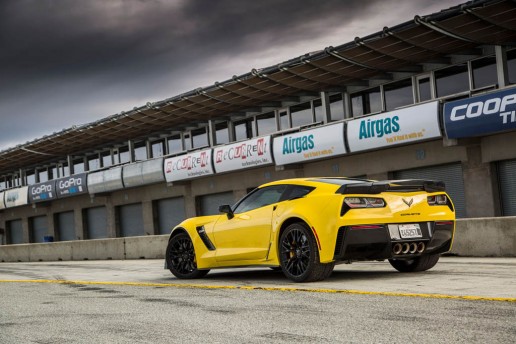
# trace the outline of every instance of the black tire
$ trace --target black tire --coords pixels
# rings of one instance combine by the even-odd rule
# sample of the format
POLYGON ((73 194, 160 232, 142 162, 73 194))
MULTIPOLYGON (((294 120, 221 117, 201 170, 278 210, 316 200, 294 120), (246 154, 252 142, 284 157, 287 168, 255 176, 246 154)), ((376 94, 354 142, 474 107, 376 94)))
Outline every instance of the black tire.
POLYGON ((192 279, 204 277, 210 270, 198 270, 197 267, 194 246, 188 234, 184 233, 181 233, 176 235, 170 240, 166 250, 166 257, 167 265, 173 275, 181 279, 192 279))
POLYGON ((329 276, 333 270, 335 262, 324 264, 320 263, 320 258, 317 244, 310 229, 303 223, 295 223, 287 227, 280 236, 279 247, 279 258, 282 270, 286 277, 295 282, 309 282, 322 280, 329 276))
POLYGON ((425 271, 430 269, 436 265, 441 255, 437 254, 435 255, 426 255, 418 257, 411 259, 404 260, 400 259, 389 259, 389 263, 397 270, 401 272, 416 272, 425 271))

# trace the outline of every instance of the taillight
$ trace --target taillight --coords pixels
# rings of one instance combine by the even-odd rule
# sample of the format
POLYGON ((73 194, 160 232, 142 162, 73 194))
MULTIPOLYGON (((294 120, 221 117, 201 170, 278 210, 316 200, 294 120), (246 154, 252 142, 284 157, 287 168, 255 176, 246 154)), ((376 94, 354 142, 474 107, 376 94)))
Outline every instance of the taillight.
POLYGON ((447 205, 448 201, 446 195, 442 194, 440 195, 428 196, 427 199, 429 205, 447 205))
POLYGON ((356 208, 380 208, 385 207, 385 202, 382 198, 364 197, 346 197, 344 200, 345 204, 351 209, 356 208))

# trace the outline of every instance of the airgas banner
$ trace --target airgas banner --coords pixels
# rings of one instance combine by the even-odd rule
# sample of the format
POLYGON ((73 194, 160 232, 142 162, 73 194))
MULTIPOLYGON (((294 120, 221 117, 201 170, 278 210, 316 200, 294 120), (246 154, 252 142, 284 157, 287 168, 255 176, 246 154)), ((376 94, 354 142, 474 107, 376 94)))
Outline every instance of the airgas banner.
POLYGON ((284 165, 308 161, 340 155, 346 154, 346 150, 344 140, 344 123, 338 123, 336 124, 285 135, 274 138, 273 145, 273 152, 276 165, 284 165))
POLYGON ((446 134, 448 138, 464 138, 512 130, 516 130, 516 88, 511 89, 447 103, 444 106, 444 121, 446 134))
POLYGON ((29 204, 28 203, 28 186, 18 188, 5 191, 4 199, 5 203, 5 207, 7 208, 25 205, 29 204))
POLYGON ((87 176, 86 172, 81 174, 78 174, 62 178, 56 180, 56 185, 57 197, 60 198, 88 193, 87 182, 87 176))
POLYGON ((164 164, 165 177, 167 182, 171 182, 195 178, 203 176, 214 174, 211 155, 213 150, 209 149, 188 154, 165 159, 164 164))
POLYGON ((214 163, 215 171, 219 173, 237 170, 272 164, 273 162, 271 150, 271 136, 267 136, 232 144, 214 148, 214 163))
POLYGON ((46 182, 44 182, 31 185, 28 188, 28 198, 30 203, 34 203, 47 201, 55 199, 57 197, 56 192, 56 184, 54 180, 46 182))
POLYGON ((441 137, 439 125, 438 108, 438 102, 431 102, 411 107, 389 112, 371 116, 363 117, 348 122, 347 129, 347 135, 350 152, 355 152, 389 147, 394 145, 410 143, 441 137))

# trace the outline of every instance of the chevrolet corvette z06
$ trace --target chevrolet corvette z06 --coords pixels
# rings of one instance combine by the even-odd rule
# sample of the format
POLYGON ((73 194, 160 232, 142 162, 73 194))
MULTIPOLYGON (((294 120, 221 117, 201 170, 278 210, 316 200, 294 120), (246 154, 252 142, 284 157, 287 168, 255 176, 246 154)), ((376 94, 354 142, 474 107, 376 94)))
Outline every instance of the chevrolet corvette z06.
POLYGON ((343 178, 303 178, 276 181, 262 185, 251 192, 233 206, 221 204, 219 215, 205 216, 190 218, 173 228, 166 251, 165 267, 178 278, 199 278, 205 276, 210 269, 245 266, 262 266, 281 269, 286 277, 296 282, 323 280, 331 274, 336 264, 345 262, 387 260, 399 272, 412 272, 429 270, 438 262, 440 255, 451 249, 455 226, 455 213, 451 199, 445 192, 445 183, 427 180, 374 181, 343 178))

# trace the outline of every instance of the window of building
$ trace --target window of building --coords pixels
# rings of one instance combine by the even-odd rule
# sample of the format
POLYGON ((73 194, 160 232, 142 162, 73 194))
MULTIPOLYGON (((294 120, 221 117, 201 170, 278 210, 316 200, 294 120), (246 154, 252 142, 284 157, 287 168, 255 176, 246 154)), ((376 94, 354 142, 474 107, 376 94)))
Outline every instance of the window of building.
POLYGON ((425 77, 421 77, 417 79, 417 81, 418 101, 421 102, 427 101, 432 99, 431 83, 430 78, 429 76, 425 77))
POLYGON ((289 114, 289 110, 283 110, 279 112, 279 116, 280 130, 285 130, 291 128, 291 123, 289 114))
POLYGON ((100 160, 98 155, 94 155, 96 156, 91 156, 87 158, 88 166, 88 170, 91 171, 97 170, 101 168, 100 164, 100 160))
POLYGON ((496 58, 493 56, 472 61, 471 64, 473 79, 473 88, 478 89, 490 86, 497 85, 498 83, 497 79, 496 58))
POLYGON ((152 156, 154 158, 160 157, 165 155, 165 150, 164 141, 162 140, 154 142, 151 144, 152 156))
POLYGON ((192 143, 191 134, 189 133, 184 133, 183 135, 183 139, 184 149, 188 151, 189 150, 191 150, 193 146, 192 143))
POLYGON ((336 121, 344 119, 344 104, 342 94, 334 94, 334 95, 329 96, 331 121, 336 121))
POLYGON ((235 130, 235 141, 239 141, 251 138, 254 136, 256 136, 254 131, 253 122, 253 118, 249 118, 247 119, 235 122, 234 126, 235 130))
POLYGON ((191 133, 193 148, 199 148, 209 146, 208 136, 207 133, 207 129, 205 128, 199 128, 201 129, 196 129, 191 131, 191 133))
POLYGON ((178 135, 174 135, 168 138, 167 142, 168 146, 168 150, 169 154, 173 154, 178 153, 183 151, 181 135, 177 134, 178 135))
POLYGON ((118 150, 118 163, 126 163, 130 162, 130 153, 128 147, 120 147, 118 150))
POLYGON ((39 181, 40 182, 45 182, 49 180, 49 176, 48 171, 47 169, 43 170, 38 171, 39 181))
POLYGON ((383 86, 385 103, 385 110, 390 111, 403 106, 409 105, 414 103, 413 98, 412 82, 410 78, 393 83, 387 84, 383 86))
POLYGON ((228 123, 226 122, 220 122, 222 123, 217 123, 215 124, 216 144, 223 144, 228 143, 230 142, 229 138, 229 134, 228 123))
POLYGON ((55 165, 49 170, 50 175, 50 179, 56 179, 62 176, 59 173, 58 167, 59 166, 55 165))
POLYGON ((4 190, 7 189, 7 185, 5 181, 6 180, 4 180, 0 182, 0 190, 4 190))
POLYGON ((35 175, 33 171, 29 172, 28 171, 26 175, 27 185, 31 185, 36 183, 35 175))
POLYGON ((258 135, 259 136, 265 135, 273 133, 277 131, 277 128, 275 115, 274 111, 269 113, 263 114, 256 116, 258 135))
POLYGON ((135 160, 138 161, 143 161, 147 159, 148 158, 147 154, 147 150, 145 142, 137 142, 139 143, 135 143, 134 152, 135 160))
POLYGON ((324 122, 324 113, 321 99, 317 99, 313 101, 313 104, 315 119, 316 122, 324 122))
POLYGON ((101 155, 103 167, 108 167, 112 165, 113 165, 112 157, 111 152, 107 151, 109 152, 105 152, 101 153, 101 155))
POLYGON ((352 95, 351 98, 352 111, 353 117, 361 116, 363 115, 380 112, 382 109, 380 87, 375 87, 375 88, 352 95))
POLYGON ((74 173, 80 173, 85 172, 85 169, 84 160, 81 158, 74 160, 74 173))
POLYGON ((294 105, 290 108, 292 124, 292 127, 297 127, 313 123, 313 116, 311 104, 310 102, 294 105))
POLYGON ((463 92, 469 90, 469 84, 468 69, 466 64, 462 64, 435 71, 435 77, 437 97, 443 97, 463 92))
POLYGON ((516 84, 516 49, 507 52, 507 61, 508 75, 509 83, 514 84, 516 84))

